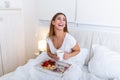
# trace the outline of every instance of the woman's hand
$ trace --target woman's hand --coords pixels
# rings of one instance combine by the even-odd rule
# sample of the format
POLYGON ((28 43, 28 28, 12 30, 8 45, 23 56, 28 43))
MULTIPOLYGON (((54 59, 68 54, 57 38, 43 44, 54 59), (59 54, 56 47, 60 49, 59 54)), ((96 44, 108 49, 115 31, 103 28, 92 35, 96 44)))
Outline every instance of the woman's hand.
POLYGON ((64 54, 64 59, 66 60, 70 58, 70 53, 66 52, 64 54))
POLYGON ((59 57, 58 56, 54 54, 54 56, 52 58, 58 61, 59 59, 59 57))
POLYGON ((72 48, 72 52, 71 53, 65 52, 64 57, 65 60, 70 58, 71 57, 75 56, 80 53, 80 48, 77 42, 76 45, 72 48))

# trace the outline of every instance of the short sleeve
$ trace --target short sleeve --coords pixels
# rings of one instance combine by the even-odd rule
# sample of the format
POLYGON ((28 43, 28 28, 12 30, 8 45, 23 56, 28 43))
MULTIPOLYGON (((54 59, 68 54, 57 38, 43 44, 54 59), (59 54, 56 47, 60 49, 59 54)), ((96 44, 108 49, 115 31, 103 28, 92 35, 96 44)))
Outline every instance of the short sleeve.
POLYGON ((76 39, 71 35, 69 35, 69 40, 68 40, 70 44, 71 48, 73 48, 76 44, 76 39))

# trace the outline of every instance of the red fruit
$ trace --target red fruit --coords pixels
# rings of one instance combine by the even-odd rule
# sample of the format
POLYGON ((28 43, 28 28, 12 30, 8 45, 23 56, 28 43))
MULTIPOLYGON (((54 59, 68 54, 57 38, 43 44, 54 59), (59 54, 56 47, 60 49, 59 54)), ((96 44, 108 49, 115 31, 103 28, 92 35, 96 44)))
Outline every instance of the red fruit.
POLYGON ((53 61, 52 60, 48 60, 49 63, 53 61))
POLYGON ((55 65, 55 61, 53 61, 49 59, 49 60, 44 61, 42 65, 43 67, 47 67, 49 65, 55 65))
POLYGON ((49 63, 46 61, 44 62, 43 62, 42 66, 46 66, 47 67, 49 63))

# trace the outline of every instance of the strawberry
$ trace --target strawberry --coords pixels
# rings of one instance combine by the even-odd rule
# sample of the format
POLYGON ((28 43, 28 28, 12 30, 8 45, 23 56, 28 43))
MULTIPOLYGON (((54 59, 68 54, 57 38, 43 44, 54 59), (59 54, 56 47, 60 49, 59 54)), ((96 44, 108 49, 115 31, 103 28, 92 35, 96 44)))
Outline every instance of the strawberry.
POLYGON ((42 63, 42 67, 48 67, 48 65, 53 66, 55 65, 55 61, 48 59, 50 60, 47 60, 42 63))

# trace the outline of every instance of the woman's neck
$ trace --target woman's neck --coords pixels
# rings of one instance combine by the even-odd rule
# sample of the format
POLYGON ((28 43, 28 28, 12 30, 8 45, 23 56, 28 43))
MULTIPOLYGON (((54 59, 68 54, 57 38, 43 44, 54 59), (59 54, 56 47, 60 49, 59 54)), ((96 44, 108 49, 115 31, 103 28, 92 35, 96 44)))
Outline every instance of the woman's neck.
POLYGON ((56 33, 56 37, 60 38, 64 36, 65 34, 65 32, 61 31, 57 31, 56 33))

